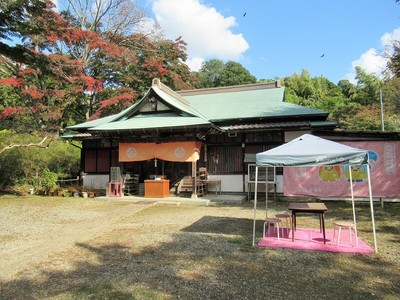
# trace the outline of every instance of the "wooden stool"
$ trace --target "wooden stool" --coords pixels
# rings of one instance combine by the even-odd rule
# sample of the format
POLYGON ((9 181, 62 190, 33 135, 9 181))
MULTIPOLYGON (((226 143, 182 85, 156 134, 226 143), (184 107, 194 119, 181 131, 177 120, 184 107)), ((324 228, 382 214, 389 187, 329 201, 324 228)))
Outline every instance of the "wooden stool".
POLYGON ((340 241, 341 229, 344 228, 348 228, 349 230, 350 245, 351 243, 352 245, 352 230, 354 231, 356 242, 357 247, 358 245, 358 238, 357 231, 355 225, 351 222, 339 221, 334 223, 334 227, 333 240, 334 244, 335 242, 335 237, 336 227, 338 227, 338 235, 337 244, 339 247, 340 241))
POLYGON ((269 230, 270 225, 273 225, 276 230, 277 228, 277 234, 278 240, 280 239, 279 230, 279 225, 281 221, 281 219, 277 218, 266 218, 266 219, 264 223, 263 230, 263 238, 265 238, 266 225, 267 227, 268 232, 269 230))
POLYGON ((277 214, 276 213, 275 218, 284 219, 286 220, 286 226, 288 229, 291 228, 291 215, 287 214, 277 214))
POLYGON ((123 195, 122 186, 122 182, 109 182, 109 196, 112 197, 122 197, 123 195))

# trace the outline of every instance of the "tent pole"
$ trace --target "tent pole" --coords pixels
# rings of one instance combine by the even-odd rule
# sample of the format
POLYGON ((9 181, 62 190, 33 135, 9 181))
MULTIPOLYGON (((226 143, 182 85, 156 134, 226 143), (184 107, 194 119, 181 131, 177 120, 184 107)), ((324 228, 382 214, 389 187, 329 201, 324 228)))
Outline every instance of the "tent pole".
POLYGON ((253 248, 255 245, 255 237, 256 219, 257 201, 257 190, 258 172, 258 166, 256 166, 255 173, 255 189, 254 206, 254 212, 253 229, 253 248))
POLYGON ((373 230, 374 244, 376 254, 378 252, 377 241, 376 232, 375 221, 373 204, 372 189, 371 185, 371 181, 369 165, 368 163, 366 166, 367 168, 368 184, 370 203, 371 216, 372 222, 373 230))
POLYGON ((356 215, 355 212, 355 207, 354 192, 353 188, 352 171, 352 165, 349 165, 349 176, 350 182, 351 196, 352 202, 353 216, 353 220, 355 228, 355 231, 357 235, 356 215))
POLYGON ((266 201, 265 199, 266 203, 265 202, 266 209, 266 218, 268 218, 268 202, 267 204, 268 200, 268 167, 266 167, 266 180, 265 184, 266 188, 266 201))

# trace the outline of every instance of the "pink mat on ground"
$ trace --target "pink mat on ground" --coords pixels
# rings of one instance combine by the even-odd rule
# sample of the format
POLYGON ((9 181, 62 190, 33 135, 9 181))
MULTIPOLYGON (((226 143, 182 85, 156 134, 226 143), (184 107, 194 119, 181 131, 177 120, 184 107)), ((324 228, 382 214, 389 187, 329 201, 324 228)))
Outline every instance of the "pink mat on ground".
MULTIPOLYGON (((276 248, 287 248, 303 250, 311 250, 333 252, 344 253, 367 254, 372 253, 373 249, 368 246, 365 242, 358 238, 358 246, 356 245, 354 233, 352 235, 352 243, 350 245, 349 230, 341 230, 340 245, 338 245, 333 243, 333 229, 326 229, 326 245, 323 241, 323 235, 319 229, 309 228, 297 228, 295 232, 295 238, 292 242, 292 233, 290 229, 284 228, 280 228, 280 240, 278 241, 276 232, 272 229, 270 232, 266 233, 267 236, 259 241, 258 246, 276 248)), ((336 229, 336 240, 338 232, 336 229)))

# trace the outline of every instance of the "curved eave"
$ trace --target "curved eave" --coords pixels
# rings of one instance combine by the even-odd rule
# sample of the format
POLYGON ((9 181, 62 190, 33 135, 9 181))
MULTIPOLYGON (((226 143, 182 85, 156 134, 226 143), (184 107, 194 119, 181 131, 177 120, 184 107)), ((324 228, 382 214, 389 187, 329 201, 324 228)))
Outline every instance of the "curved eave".
POLYGON ((223 126, 221 127, 224 131, 231 132, 257 131, 258 130, 273 130, 280 129, 278 130, 287 129, 309 129, 310 127, 310 122, 305 121, 301 121, 299 122, 271 122, 252 124, 231 125, 227 126, 223 126))
POLYGON ((144 97, 137 101, 132 105, 125 109, 119 113, 104 117, 94 120, 81 123, 75 125, 69 126, 65 129, 73 130, 77 130, 81 131, 83 130, 87 130, 91 128, 118 121, 131 112, 131 111, 136 109, 137 107, 141 102, 149 93, 149 90, 145 95, 144 97))
POLYGON ((243 132, 263 130, 308 130, 316 128, 327 128, 331 129, 338 125, 332 122, 327 122, 319 121, 315 122, 305 121, 277 121, 275 122, 251 123, 231 125, 221 126, 221 130, 228 132, 243 132))
POLYGON ((134 118, 122 121, 110 123, 92 128, 89 129, 90 132, 96 132, 100 133, 105 132, 116 132, 118 133, 123 132, 127 132, 162 131, 169 131, 182 129, 203 128, 209 128, 214 126, 209 122, 196 117, 167 117, 153 116, 149 117, 134 118))
POLYGON ((69 126, 65 129, 69 130, 75 130, 79 131, 86 130, 90 128, 106 124, 113 120, 118 115, 112 115, 110 116, 109 116, 94 120, 81 123, 75 125, 69 126))
POLYGON ((70 132, 60 135, 60 138, 67 140, 83 140, 87 139, 96 138, 96 136, 94 136, 90 133, 73 133, 70 132))
POLYGON ((305 119, 314 119, 325 120, 329 115, 329 113, 317 110, 311 109, 298 109, 300 110, 286 109, 283 106, 279 109, 262 112, 261 111, 258 115, 252 114, 247 115, 238 113, 234 115, 224 117, 224 116, 217 118, 210 119, 209 121, 213 123, 240 122, 250 122, 260 120, 258 121, 265 120, 263 121, 274 120, 284 120, 288 119, 292 120, 305 119))
POLYGON ((77 130, 81 131, 83 130, 87 130, 94 127, 99 126, 113 122, 118 120, 135 108, 140 102, 141 101, 137 101, 136 103, 122 111, 122 112, 94 120, 81 123, 75 125, 69 126, 65 129, 73 130, 77 130))

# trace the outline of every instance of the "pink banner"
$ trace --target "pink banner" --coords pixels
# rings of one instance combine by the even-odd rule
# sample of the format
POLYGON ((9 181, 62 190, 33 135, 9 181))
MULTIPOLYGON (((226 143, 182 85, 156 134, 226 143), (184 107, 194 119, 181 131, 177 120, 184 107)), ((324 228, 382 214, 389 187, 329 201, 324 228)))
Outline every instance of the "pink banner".
MULTIPOLYGON (((320 197, 350 197, 351 193, 349 180, 350 176, 348 166, 323 166, 319 167, 285 167, 283 180, 284 184, 284 195, 288 196, 297 195, 304 195, 320 197)), ((396 141, 382 142, 383 141, 367 142, 346 141, 341 143, 355 148, 364 149, 369 151, 370 163, 369 167, 371 175, 372 193, 374 197, 380 196, 390 198, 400 198, 400 142, 396 141)), ((353 167, 352 174, 354 193, 356 197, 368 197, 367 165, 359 168, 353 167)))
POLYGON ((119 162, 141 161, 156 158, 168 161, 179 162, 193 162, 198 160, 200 156, 201 142, 172 142, 168 143, 162 143, 158 144, 154 143, 119 143, 119 162))

